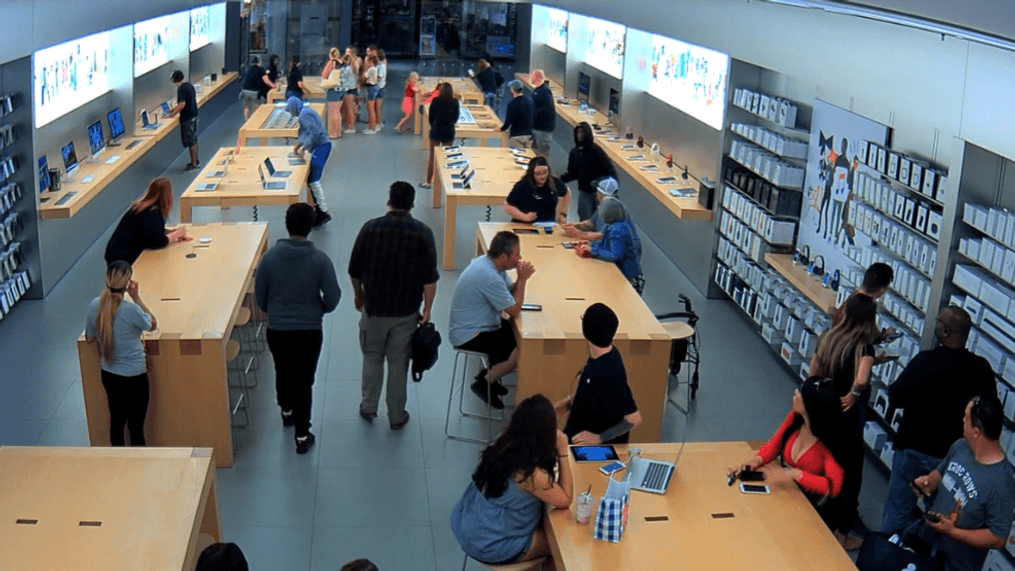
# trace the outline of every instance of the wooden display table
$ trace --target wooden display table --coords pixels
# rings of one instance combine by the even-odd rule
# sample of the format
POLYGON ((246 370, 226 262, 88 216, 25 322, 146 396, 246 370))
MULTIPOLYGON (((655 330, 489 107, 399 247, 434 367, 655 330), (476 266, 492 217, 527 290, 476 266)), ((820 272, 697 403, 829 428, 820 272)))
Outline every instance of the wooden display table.
POLYGON ((793 264, 793 256, 789 254, 770 254, 764 256, 765 262, 769 264, 771 268, 781 275, 821 310, 829 314, 834 313, 837 308, 836 301, 836 292, 828 288, 823 288, 821 279, 808 274, 805 266, 793 264))
MULTIPOLYGON (((474 138, 479 140, 479 145, 483 147, 488 146, 488 140, 499 140, 501 147, 506 147, 509 136, 508 131, 500 131, 502 123, 493 109, 480 103, 476 105, 466 105, 475 122, 469 123, 457 122, 456 127, 456 139, 467 139, 474 138)), ((424 149, 428 149, 430 130, 428 117, 429 105, 423 105, 424 116, 423 129, 421 142, 424 149)))
POLYGON ((198 537, 201 533, 221 542, 215 474, 210 448, 112 448, 0 447, 0 484, 5 492, 0 495, 0 568, 12 571, 71 569, 82 571, 107 571, 115 569, 138 571, 192 571, 200 554, 198 537))
MULTIPOLYGON (((533 90, 537 87, 531 83, 529 74, 519 72, 515 74, 515 78, 522 82, 523 85, 526 89, 533 90)), ((556 98, 564 96, 564 91, 563 86, 547 78, 550 85, 551 94, 556 98)))
MULTIPOLYGON (((233 459, 230 406, 225 356, 226 346, 258 262, 267 247, 267 225, 262 223, 189 224, 187 232, 194 241, 171 244, 163 249, 145 251, 135 263, 133 277, 139 284, 141 296, 158 320, 159 330, 144 334, 151 394, 146 423, 146 439, 149 446, 197 446, 213 448, 217 467, 231 466, 233 459), (212 238, 210 243, 200 243, 202 237, 212 238)), ((96 345, 87 343, 83 334, 78 341, 80 368, 91 446, 109 446, 109 412, 106 394, 101 382, 99 358, 96 345)))
MULTIPOLYGON (((303 83, 305 89, 304 98, 308 100, 315 99, 325 99, 326 95, 326 90, 321 87, 322 77, 318 74, 312 74, 314 75, 304 76, 303 83)), ((269 90, 266 100, 269 105, 280 103, 284 105, 286 102, 286 88, 284 79, 276 83, 277 89, 269 90)))
MULTIPOLYGON (((226 147, 219 150, 197 178, 193 180, 181 196, 180 203, 180 220, 184 223, 192 222, 192 208, 199 206, 217 206, 224 209, 234 206, 253 206, 286 205, 299 202, 307 180, 309 168, 309 153, 304 153, 304 165, 290 165, 289 160, 290 147, 241 147, 239 155, 235 155, 235 148, 226 147), (285 182, 286 188, 279 190, 263 189, 258 170, 260 164, 267 181, 285 182), (292 171, 291 175, 285 178, 271 177, 262 163, 268 157, 277 170, 292 171), (205 183, 219 183, 213 191, 197 190, 205 183), (224 177, 212 177, 208 175, 226 169, 224 177), (227 168, 222 163, 227 157, 231 161, 227 168)), ((313 205, 312 194, 307 190, 307 201, 313 205)))
MULTIPOLYGON (((108 147, 96 162, 82 161, 71 182, 63 180, 60 192, 45 192, 40 196, 39 215, 40 219, 64 219, 73 217, 102 190, 151 149, 179 125, 178 116, 170 119, 160 118, 159 129, 143 129, 140 123, 135 124, 135 137, 122 137, 117 147, 108 147), (131 149, 126 148, 138 139, 142 141, 131 149), (111 165, 105 162, 115 157, 119 157, 111 165), (89 176, 93 177, 88 183, 82 182, 89 176)), ((202 92, 197 95, 199 108, 237 78, 237 74, 232 72, 220 76, 216 81, 202 86, 202 92)))
MULTIPOLYGON (((566 510, 547 510, 543 524, 559 571, 614 571, 620 569, 740 569, 755 571, 781 571, 793 569, 856 570, 855 566, 794 482, 770 485, 771 495, 751 495, 742 493, 737 485, 727 486, 727 469, 750 458, 753 449, 744 442, 721 442, 717 443, 687 443, 666 493, 661 495, 631 490, 628 525, 618 544, 593 539, 593 525, 580 525, 575 522, 575 504, 566 510)), ((576 464, 571 458, 576 495, 591 486, 594 498, 593 523, 598 500, 605 492, 607 478, 598 471, 600 463, 576 464)), ((642 456, 673 461, 681 447, 679 443, 669 444, 630 444, 642 450, 642 456)), ((617 449, 626 462, 628 445, 618 445, 617 449)))
POLYGON ((622 169, 679 219, 711 221, 712 212, 699 204, 697 197, 683 198, 673 197, 669 189, 691 187, 694 183, 693 179, 687 182, 681 180, 681 170, 668 171, 664 157, 652 155, 649 145, 639 149, 635 146, 636 140, 626 140, 608 121, 607 117, 595 110, 590 116, 579 111, 579 103, 575 100, 568 100, 567 106, 555 101, 556 112, 573 127, 582 122, 603 126, 603 130, 594 132, 595 142, 602 147, 610 159, 618 168, 622 169), (656 179, 675 176, 677 182, 661 183, 656 179), (655 164, 655 170, 645 170, 640 167, 655 164), (645 160, 633 160, 628 157, 643 155, 645 160), (608 141, 612 137, 620 138, 618 141, 608 141), (630 144, 634 149, 622 149, 630 144))
MULTIPOLYGON (((436 87, 439 83, 450 82, 457 98, 464 104, 475 104, 480 105, 484 104, 484 97, 482 92, 470 77, 457 77, 453 78, 426 76, 421 78, 418 97, 414 103, 414 134, 421 134, 422 116, 420 112, 420 105, 436 87)), ((405 88, 403 83, 402 88, 403 97, 405 88)))
MULTIPOLYGON (((514 323, 519 342, 517 401, 540 392, 554 402, 574 393, 577 373, 582 369, 588 357, 588 344, 582 334, 581 316, 590 305, 599 301, 611 307, 619 317, 619 325, 614 344, 623 357, 629 384, 644 421, 632 433, 632 441, 655 442, 659 440, 666 397, 671 340, 669 336, 614 263, 582 258, 560 244, 568 239, 557 226, 552 234, 520 235, 521 258, 534 264, 536 272, 526 285, 525 303, 542 305, 542 312, 524 311, 514 323)), ((494 236, 500 230, 533 229, 531 225, 507 223, 480 223, 477 229, 478 253, 484 253, 494 236)))
MULTIPOLYGON (((258 138, 261 146, 267 145, 267 138, 294 138, 298 136, 298 123, 295 119, 291 123, 285 119, 290 116, 285 111, 285 103, 273 105, 262 105, 255 111, 239 130, 239 144, 246 146, 249 138, 258 138), (276 111, 280 109, 280 114, 275 114, 278 126, 267 126, 266 124, 276 111)), ((320 115, 327 128, 327 115, 324 103, 312 103, 308 105, 320 115)))
MULTIPOLYGON (((523 177, 527 170, 517 164, 510 149, 504 147, 494 148, 462 147, 460 151, 476 171, 469 189, 454 189, 451 174, 461 172, 462 168, 450 169, 446 167, 446 154, 443 148, 435 148, 435 173, 432 190, 434 208, 440 208, 443 193, 445 204, 443 268, 447 270, 454 269, 455 231, 457 211, 460 206, 487 206, 493 208, 502 206, 515 183, 523 177)), ((529 150, 526 155, 530 157, 534 156, 529 150)))

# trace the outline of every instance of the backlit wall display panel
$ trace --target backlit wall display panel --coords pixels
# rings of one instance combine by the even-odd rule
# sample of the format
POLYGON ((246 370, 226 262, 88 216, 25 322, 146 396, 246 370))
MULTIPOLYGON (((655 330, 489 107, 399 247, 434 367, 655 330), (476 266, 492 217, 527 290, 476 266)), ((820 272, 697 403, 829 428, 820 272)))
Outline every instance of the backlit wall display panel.
POLYGON ((549 8, 548 29, 547 45, 552 48, 563 53, 567 51, 568 22, 569 12, 553 8, 549 8))
POLYGON ((210 43, 209 25, 210 23, 209 11, 209 6, 203 6, 205 7, 195 8, 190 11, 190 24, 191 28, 190 35, 190 51, 196 50, 210 43))
POLYGON ((653 96, 718 130, 722 129, 725 114, 729 61, 728 55, 659 35, 653 35, 651 69, 648 92, 653 96))
POLYGON ((169 16, 154 19, 134 24, 134 77, 138 77, 164 64, 169 62, 169 37, 171 24, 169 16))
POLYGON ((109 91, 109 36, 106 31, 38 51, 33 54, 33 104, 36 129, 43 126, 109 91))
POLYGON ((625 26, 611 22, 589 17, 587 21, 586 46, 586 60, 588 64, 618 79, 622 79, 625 47, 625 26))

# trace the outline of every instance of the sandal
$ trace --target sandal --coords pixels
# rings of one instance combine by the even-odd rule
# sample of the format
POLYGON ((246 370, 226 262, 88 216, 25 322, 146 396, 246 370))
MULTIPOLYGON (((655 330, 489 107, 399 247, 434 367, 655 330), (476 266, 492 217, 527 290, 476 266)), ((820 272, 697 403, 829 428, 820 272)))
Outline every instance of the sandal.
POLYGON ((420 188, 431 188, 431 184, 426 182, 421 182, 419 185, 420 188))

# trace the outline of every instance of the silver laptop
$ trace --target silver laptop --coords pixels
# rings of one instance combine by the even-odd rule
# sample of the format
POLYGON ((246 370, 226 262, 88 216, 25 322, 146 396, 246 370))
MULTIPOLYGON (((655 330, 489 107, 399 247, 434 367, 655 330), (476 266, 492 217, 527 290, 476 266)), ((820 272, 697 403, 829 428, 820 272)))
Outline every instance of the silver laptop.
POLYGON ((683 449, 683 444, 674 462, 657 460, 636 456, 630 458, 623 481, 629 482, 632 489, 661 494, 665 493, 671 480, 683 449))
POLYGON ((263 168, 261 164, 259 164, 258 169, 263 189, 268 190, 286 190, 286 183, 281 181, 275 182, 268 182, 265 177, 263 168))
POLYGON ((275 169, 269 157, 265 157, 264 164, 268 171, 269 175, 273 177, 284 178, 288 177, 292 175, 292 171, 280 171, 275 169))

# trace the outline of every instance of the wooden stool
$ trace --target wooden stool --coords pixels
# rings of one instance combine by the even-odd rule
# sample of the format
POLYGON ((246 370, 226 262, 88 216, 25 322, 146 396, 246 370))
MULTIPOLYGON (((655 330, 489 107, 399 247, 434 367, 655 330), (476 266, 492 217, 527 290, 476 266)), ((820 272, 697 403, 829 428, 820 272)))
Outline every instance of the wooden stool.
POLYGON ((256 388, 258 385, 258 371, 260 367, 260 355, 255 345, 254 332, 252 328, 252 311, 247 307, 241 306, 234 324, 234 331, 238 330, 241 347, 241 353, 246 355, 243 364, 245 368, 245 372, 248 376, 252 371, 253 381, 247 376, 247 388, 256 388))
POLYGON ((484 368, 489 369, 488 358, 485 353, 475 352, 453 347, 455 357, 451 377, 448 406, 445 427, 445 434, 449 439, 482 444, 487 444, 493 440, 493 434, 492 425, 494 420, 503 420, 503 413, 494 417, 493 410, 489 403, 491 386, 487 382, 488 400, 486 407, 487 411, 486 415, 466 412, 463 405, 465 389, 469 385, 468 374, 468 365, 470 357, 477 357, 484 368), (452 434, 449 429, 450 417, 458 374, 460 357, 464 357, 461 372, 461 384, 459 392, 459 413, 463 416, 474 418, 484 419, 488 420, 488 440, 481 440, 452 434))
MULTIPOLYGON (((671 341, 671 368, 668 374, 672 375, 672 364, 673 358, 672 354, 676 343, 685 342, 689 344, 693 344, 695 335, 695 329, 687 323, 682 321, 662 321, 660 324, 669 336, 671 341)), ((695 378, 688 381, 688 408, 693 397, 693 393, 696 389, 697 379, 695 378)), ((669 390, 667 390, 667 402, 675 407, 682 413, 686 415, 689 411, 681 406, 673 397, 669 396, 669 390)), ((677 383, 679 388, 680 383, 678 375, 677 383)), ((697 370, 693 375, 697 377, 697 370)), ((688 374, 691 374, 690 369, 688 369, 688 374)))
MULTIPOLYGON (((483 566, 492 571, 537 571, 542 569, 544 563, 549 557, 537 559, 515 563, 499 565, 488 564, 480 562, 483 566)), ((470 557, 467 554, 463 562, 462 571, 465 571, 470 557)))
MULTIPOLYGON (((230 410, 233 421, 232 427, 245 427, 249 425, 249 415, 246 410, 249 403, 247 391, 244 367, 236 362, 240 354, 240 344, 237 340, 231 339, 226 342, 226 361, 230 371, 236 371, 239 385, 229 385, 230 388, 239 388, 239 395, 235 403, 230 405, 230 410), (241 424, 236 421, 239 411, 243 412, 244 420, 241 424)), ((237 441, 234 437, 234 446, 237 441)))

